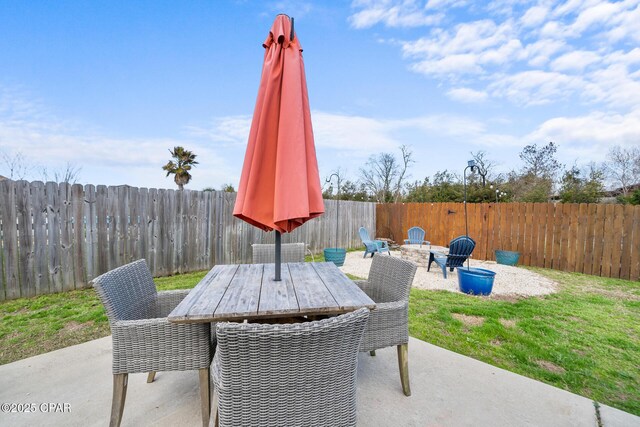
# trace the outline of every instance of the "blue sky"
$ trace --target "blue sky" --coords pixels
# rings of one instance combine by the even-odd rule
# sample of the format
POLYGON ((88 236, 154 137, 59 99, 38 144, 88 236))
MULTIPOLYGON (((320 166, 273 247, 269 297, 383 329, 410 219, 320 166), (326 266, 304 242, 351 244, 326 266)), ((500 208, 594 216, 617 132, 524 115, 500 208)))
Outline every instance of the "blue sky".
MULTIPOLYGON (((197 153, 200 162, 187 189, 218 188, 225 182, 237 187, 260 76, 264 41, 277 12, 295 17, 296 30, 303 47, 319 166, 323 179, 339 166, 355 179, 368 157, 384 151, 398 154, 401 144, 410 145, 416 161, 411 170, 411 180, 420 180, 444 168, 461 174, 471 151, 484 150, 503 172, 520 166, 518 154, 526 144, 554 142, 559 146, 558 159, 568 165, 603 161, 611 145, 640 146, 640 0, 610 2, 598 0, 541 1, 507 0, 486 3, 461 0, 369 0, 313 2, 297 1, 134 1, 38 1, 0 0, 0 154, 11 156, 20 151, 33 168, 28 178, 39 179, 37 168, 59 169, 69 162, 81 167, 81 183, 171 188, 175 186, 160 168, 169 158, 168 149, 179 144, 197 153)), ((8 174, 1 161, 0 174, 8 174)))

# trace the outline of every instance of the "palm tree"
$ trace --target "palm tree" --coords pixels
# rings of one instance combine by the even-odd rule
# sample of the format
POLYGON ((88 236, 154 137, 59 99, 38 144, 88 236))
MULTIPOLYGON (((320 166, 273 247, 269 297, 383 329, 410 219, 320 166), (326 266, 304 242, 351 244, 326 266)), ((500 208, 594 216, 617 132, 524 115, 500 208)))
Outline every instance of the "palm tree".
POLYGON ((171 160, 161 168, 167 172, 167 178, 170 174, 174 174, 174 182, 178 185, 179 190, 183 190, 184 185, 188 184, 192 177, 189 172, 194 165, 199 163, 195 161, 196 155, 180 146, 176 146, 173 150, 169 150, 174 160, 171 160))

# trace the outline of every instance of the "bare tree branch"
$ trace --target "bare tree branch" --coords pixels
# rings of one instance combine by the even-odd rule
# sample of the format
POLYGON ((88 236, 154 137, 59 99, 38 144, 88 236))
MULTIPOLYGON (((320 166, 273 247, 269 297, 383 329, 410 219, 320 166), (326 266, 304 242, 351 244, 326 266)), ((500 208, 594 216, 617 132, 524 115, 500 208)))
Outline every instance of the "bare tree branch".
POLYGON ((624 196, 627 197, 630 186, 640 182, 640 148, 636 147, 627 148, 623 148, 619 146, 614 146, 608 151, 609 159, 606 163, 606 172, 621 188, 624 196))

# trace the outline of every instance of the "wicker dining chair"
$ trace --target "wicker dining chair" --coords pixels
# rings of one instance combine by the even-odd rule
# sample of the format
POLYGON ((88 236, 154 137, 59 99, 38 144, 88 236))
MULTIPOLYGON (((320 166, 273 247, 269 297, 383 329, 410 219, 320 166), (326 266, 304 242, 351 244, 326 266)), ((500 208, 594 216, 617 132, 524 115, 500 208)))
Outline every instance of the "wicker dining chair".
POLYGON ((113 393, 110 426, 119 426, 121 421, 124 408, 129 373, 149 372, 147 382, 153 382, 157 371, 169 371, 199 370, 201 406, 203 425, 209 425, 211 396, 210 385, 210 365, 213 353, 210 324, 175 324, 168 322, 166 317, 188 293, 188 290, 167 291, 157 292, 152 276, 144 260, 139 260, 108 272, 96 278, 92 282, 106 310, 112 334, 113 350, 113 393))
POLYGON ((376 309, 371 312, 366 330, 359 351, 369 351, 371 355, 375 357, 375 350, 391 346, 397 346, 398 358, 401 382, 404 394, 411 396, 408 368, 408 315, 409 293, 416 272, 417 266, 414 262, 395 257, 385 257, 377 254, 373 257, 367 281, 354 281, 368 296, 376 302, 376 309))
MULTIPOLYGON (((305 261, 305 243, 288 243, 281 245, 281 262, 286 263, 301 262, 305 261)), ((252 244, 253 264, 275 263, 275 244, 252 244)))
POLYGON ((214 385, 214 403, 217 407, 216 426, 250 426, 254 427, 299 426, 356 426, 356 379, 358 350, 369 315, 369 309, 362 308, 353 312, 319 321, 291 324, 218 323, 216 329, 218 347, 212 365, 212 374, 214 385))

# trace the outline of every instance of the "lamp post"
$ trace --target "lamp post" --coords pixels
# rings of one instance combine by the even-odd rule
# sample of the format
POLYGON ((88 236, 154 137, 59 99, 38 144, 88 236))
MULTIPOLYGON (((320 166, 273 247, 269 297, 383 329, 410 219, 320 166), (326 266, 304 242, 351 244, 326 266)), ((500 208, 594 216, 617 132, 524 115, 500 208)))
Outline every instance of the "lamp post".
POLYGON ((466 175, 467 169, 471 169, 471 172, 475 172, 476 164, 475 160, 470 160, 466 163, 468 163, 463 172, 463 178, 464 196, 464 200, 465 222, 465 233, 468 238, 468 229, 467 208, 467 196, 466 179, 466 175))
MULTIPOLYGON (((466 179, 466 175, 467 169, 471 169, 472 174, 474 172, 477 166, 475 160, 470 160, 466 163, 468 163, 463 172, 463 176, 464 198, 464 202, 465 224, 465 234, 468 239, 468 225, 467 204, 467 198, 466 179)), ((469 269, 470 265, 468 257, 467 260, 467 268, 469 269)), ((484 180, 484 175, 483 178, 484 180)))
POLYGON ((330 183, 332 178, 335 176, 337 179, 337 194, 336 209, 337 213, 336 230, 336 234, 335 247, 338 248, 338 244, 339 222, 339 211, 340 189, 340 185, 341 179, 339 174, 337 173, 332 173, 326 180, 327 183, 330 183))

